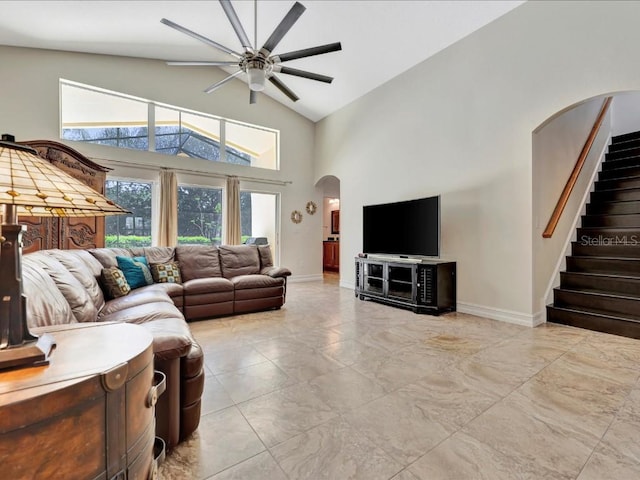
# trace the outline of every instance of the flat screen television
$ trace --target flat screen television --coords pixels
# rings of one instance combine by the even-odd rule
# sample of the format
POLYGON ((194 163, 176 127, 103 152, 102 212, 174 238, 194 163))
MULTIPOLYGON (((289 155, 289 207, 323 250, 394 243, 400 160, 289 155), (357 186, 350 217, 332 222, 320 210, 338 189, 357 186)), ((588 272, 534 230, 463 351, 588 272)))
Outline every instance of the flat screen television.
POLYGON ((369 254, 384 254, 410 256, 427 256, 438 257, 440 252, 440 196, 429 197, 401 202, 363 206, 363 252, 369 254))

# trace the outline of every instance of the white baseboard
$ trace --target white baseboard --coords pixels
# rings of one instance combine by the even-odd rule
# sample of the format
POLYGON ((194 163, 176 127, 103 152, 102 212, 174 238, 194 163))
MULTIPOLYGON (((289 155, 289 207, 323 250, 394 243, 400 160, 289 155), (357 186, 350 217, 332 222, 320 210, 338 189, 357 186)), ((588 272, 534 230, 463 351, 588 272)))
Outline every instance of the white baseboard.
POLYGON ((302 283, 307 282, 322 281, 323 279, 323 275, 321 274, 314 274, 310 275, 293 275, 287 279, 288 283, 302 283))
POLYGON ((524 313, 501 309, 461 302, 457 302, 457 311, 491 319, 524 326, 534 327, 543 322, 542 318, 543 312, 539 312, 533 315, 524 313))
POLYGON ((535 314, 533 316, 534 325, 532 326, 537 326, 547 322, 547 314, 546 305, 542 310, 535 314))
POLYGON ((355 290, 355 283, 353 282, 343 281, 341 280, 339 284, 340 286, 340 287, 349 289, 354 290, 355 290))

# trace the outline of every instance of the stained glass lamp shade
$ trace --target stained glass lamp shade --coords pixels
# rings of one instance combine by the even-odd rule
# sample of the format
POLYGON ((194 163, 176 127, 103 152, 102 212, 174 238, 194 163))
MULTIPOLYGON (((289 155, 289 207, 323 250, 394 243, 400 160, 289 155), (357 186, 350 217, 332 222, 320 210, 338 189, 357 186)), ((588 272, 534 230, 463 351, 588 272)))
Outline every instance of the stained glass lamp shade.
POLYGON ((0 369, 46 363, 51 349, 55 344, 50 335, 43 335, 39 339, 30 333, 27 326, 26 300, 23 294, 21 260, 22 243, 21 238, 23 227, 18 224, 17 215, 56 217, 90 217, 129 213, 110 200, 37 155, 36 151, 28 147, 13 143, 13 137, 3 135, 0 145, 0 204, 3 210, 3 218, 0 241, 0 369))

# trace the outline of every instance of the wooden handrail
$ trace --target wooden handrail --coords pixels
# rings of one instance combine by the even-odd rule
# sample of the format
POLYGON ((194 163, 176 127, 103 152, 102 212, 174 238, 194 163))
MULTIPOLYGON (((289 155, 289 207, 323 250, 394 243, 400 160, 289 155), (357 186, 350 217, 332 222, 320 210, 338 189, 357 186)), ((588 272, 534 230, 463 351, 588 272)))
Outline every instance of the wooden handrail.
POLYGON ((606 114, 611 103, 613 97, 607 97, 604 102, 600 112, 585 143, 573 169, 561 194, 554 210, 542 235, 545 238, 551 238, 554 232, 579 176, 606 114))

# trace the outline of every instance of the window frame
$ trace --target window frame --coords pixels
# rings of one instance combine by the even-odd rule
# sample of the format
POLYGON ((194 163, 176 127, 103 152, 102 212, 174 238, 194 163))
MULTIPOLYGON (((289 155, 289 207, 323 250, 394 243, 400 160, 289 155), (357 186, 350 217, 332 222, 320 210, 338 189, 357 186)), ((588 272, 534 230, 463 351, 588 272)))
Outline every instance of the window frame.
MULTIPOLYGON (((220 122, 220 138, 218 147, 220 154, 220 160, 205 158, 199 156, 189 157, 210 162, 237 165, 254 169, 280 171, 280 131, 275 129, 223 117, 211 114, 130 95, 60 78, 59 83, 59 138, 66 141, 72 142, 101 144, 97 142, 65 139, 64 134, 63 111, 64 107, 63 96, 63 86, 83 89, 88 91, 147 104, 147 151, 167 155, 178 156, 172 154, 156 150, 156 124, 155 111, 156 107, 176 111, 180 118, 182 113, 208 118, 220 122), (227 144, 225 132, 227 124, 233 124, 252 129, 274 134, 274 141, 275 155, 273 168, 262 166, 246 165, 227 161, 227 148, 239 151, 238 147, 246 149, 247 153, 251 158, 251 148, 227 144)), ((122 126, 112 125, 113 128, 121 128, 122 126)), ((124 147, 110 145, 116 148, 130 148, 124 147)), ((179 119, 179 129, 183 123, 179 119)), ((199 132, 192 130, 195 134, 199 132)), ((140 149, 133 150, 145 151, 140 149)))
MULTIPOLYGON (((206 185, 198 183, 181 181, 178 177, 178 189, 182 186, 187 187, 220 190, 221 194, 221 216, 222 220, 221 225, 221 245, 224 245, 226 241, 226 225, 227 221, 226 202, 226 188, 222 186, 208 184, 206 185)), ((179 217, 179 203, 176 208, 179 217)), ((176 245, 181 245, 176 240, 176 245)), ((179 230, 177 230, 178 236, 179 238, 179 230)))
MULTIPOLYGON (((137 183, 151 184, 151 246, 157 246, 157 232, 159 221, 159 180, 155 179, 137 177, 121 176, 119 175, 115 176, 107 175, 105 182, 105 196, 106 194, 106 182, 111 181, 137 183)), ((105 226, 105 247, 106 245, 106 238, 107 234, 106 225, 105 226)))

